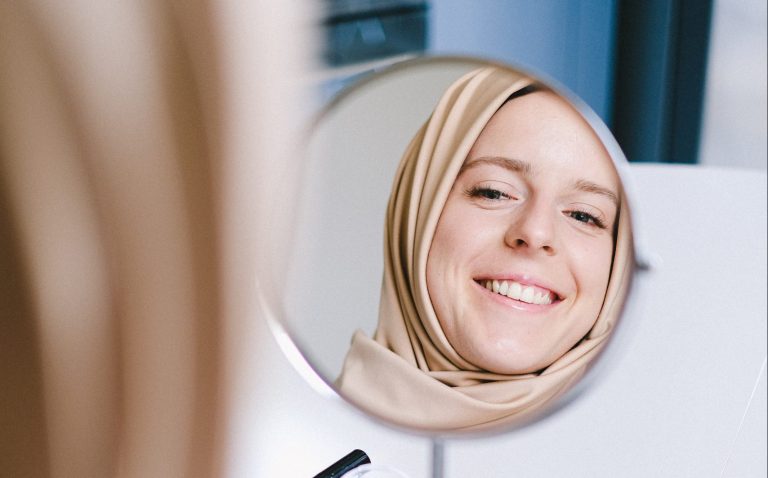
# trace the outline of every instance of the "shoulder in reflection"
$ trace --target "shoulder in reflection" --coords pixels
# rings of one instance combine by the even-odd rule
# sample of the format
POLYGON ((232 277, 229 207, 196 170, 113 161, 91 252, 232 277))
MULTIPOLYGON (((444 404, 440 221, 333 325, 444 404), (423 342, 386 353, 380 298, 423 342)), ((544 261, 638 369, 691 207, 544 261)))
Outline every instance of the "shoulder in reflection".
POLYGON ((337 384, 342 395, 373 414, 405 426, 429 430, 479 429, 525 419, 561 395, 583 375, 606 341, 619 314, 627 288, 631 235, 620 182, 607 151, 587 122, 567 101, 540 84, 509 70, 487 66, 469 73, 451 85, 407 148, 398 168, 386 215, 385 267, 378 326, 373 339, 357 331, 337 384))

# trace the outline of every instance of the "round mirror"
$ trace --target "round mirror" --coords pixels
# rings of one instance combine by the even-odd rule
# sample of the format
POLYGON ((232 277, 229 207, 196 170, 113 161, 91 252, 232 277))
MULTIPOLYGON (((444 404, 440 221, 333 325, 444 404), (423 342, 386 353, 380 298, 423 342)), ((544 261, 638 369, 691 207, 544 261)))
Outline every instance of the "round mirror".
POLYGON ((295 208, 288 252, 272 308, 281 326, 316 373, 347 401, 379 420, 408 430, 442 436, 521 425, 556 409, 583 390, 615 334, 633 274, 634 257, 630 213, 620 173, 627 163, 604 124, 584 104, 561 88, 517 69, 469 58, 429 58, 404 62, 366 77, 343 91, 324 109, 304 139, 297 182, 280 186, 288 195, 276 198, 274 214, 285 214, 288 201, 295 208))

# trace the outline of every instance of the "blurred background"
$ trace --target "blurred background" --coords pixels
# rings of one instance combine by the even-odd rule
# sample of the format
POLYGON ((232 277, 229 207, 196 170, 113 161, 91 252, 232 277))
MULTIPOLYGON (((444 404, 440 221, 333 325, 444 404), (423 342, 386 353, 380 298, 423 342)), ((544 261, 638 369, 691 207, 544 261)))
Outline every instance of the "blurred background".
POLYGON ((330 75, 323 85, 325 95, 331 94, 348 81, 388 63, 419 54, 469 54, 522 66, 554 79, 580 96, 612 129, 630 161, 645 162, 692 163, 766 169, 766 2, 759 0, 554 0, 532 1, 483 0, 468 2, 460 0, 323 0, 324 60, 330 75))

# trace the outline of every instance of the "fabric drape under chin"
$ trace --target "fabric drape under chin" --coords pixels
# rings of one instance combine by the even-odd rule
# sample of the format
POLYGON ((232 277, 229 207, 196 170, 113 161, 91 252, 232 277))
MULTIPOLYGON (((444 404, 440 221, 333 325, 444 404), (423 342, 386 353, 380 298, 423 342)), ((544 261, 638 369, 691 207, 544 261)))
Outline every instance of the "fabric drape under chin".
POLYGON ((337 384, 342 395, 365 410, 400 425, 431 430, 479 429, 517 420, 551 402, 581 377, 605 343, 618 317, 628 286, 632 257, 631 236, 628 211, 622 198, 615 252, 608 288, 602 309, 589 333, 582 341, 539 374, 503 375, 481 370, 461 357, 447 340, 431 305, 426 285, 426 262, 436 225, 455 179, 470 149, 488 121, 512 93, 532 83, 530 79, 508 70, 487 67, 470 72, 455 82, 443 95, 431 116, 408 145, 396 174, 386 216, 384 256, 385 262, 378 327, 373 340, 360 331, 355 333, 337 384))

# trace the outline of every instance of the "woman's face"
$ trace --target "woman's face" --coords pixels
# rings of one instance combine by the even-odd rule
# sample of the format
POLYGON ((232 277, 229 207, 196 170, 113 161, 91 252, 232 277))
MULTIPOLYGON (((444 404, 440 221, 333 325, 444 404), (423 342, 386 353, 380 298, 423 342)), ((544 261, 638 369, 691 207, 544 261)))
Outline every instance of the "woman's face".
POLYGON ((574 346, 590 330, 601 308, 607 286, 613 252, 613 229, 618 209, 619 181, 606 150, 588 125, 576 111, 554 93, 541 90, 509 101, 492 117, 473 146, 453 186, 440 217, 430 249, 427 264, 427 284, 430 298, 445 336, 462 358, 482 369, 503 374, 531 373, 546 367, 574 346))

